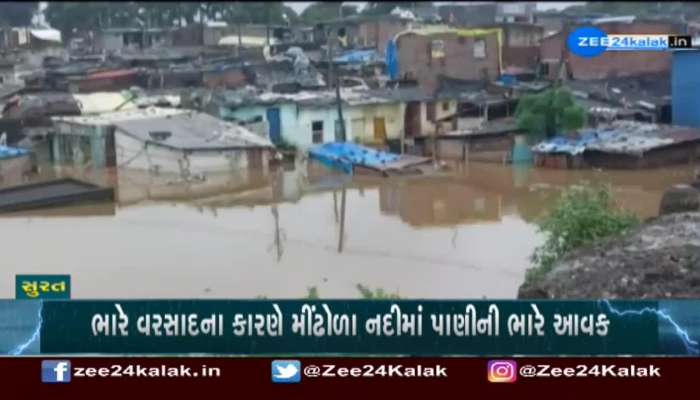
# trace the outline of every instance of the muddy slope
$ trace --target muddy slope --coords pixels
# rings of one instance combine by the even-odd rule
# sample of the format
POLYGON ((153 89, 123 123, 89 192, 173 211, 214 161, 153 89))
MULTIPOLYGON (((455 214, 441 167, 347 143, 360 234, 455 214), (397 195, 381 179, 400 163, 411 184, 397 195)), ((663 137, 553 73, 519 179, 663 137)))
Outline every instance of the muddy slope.
POLYGON ((525 284, 520 287, 518 298, 582 299, 599 298, 645 299, 674 298, 700 298, 700 213, 692 212, 665 215, 652 220, 633 230, 621 238, 616 238, 576 251, 559 262, 552 271, 540 281, 533 284, 525 284))

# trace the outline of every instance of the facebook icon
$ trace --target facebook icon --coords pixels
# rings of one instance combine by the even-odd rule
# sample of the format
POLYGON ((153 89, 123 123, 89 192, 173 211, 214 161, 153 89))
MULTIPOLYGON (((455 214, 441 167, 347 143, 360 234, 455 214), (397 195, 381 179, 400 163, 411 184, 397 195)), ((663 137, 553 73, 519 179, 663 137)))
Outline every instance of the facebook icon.
POLYGON ((47 383, 69 383, 71 380, 71 365, 70 361, 64 360, 42 360, 42 382, 47 383))

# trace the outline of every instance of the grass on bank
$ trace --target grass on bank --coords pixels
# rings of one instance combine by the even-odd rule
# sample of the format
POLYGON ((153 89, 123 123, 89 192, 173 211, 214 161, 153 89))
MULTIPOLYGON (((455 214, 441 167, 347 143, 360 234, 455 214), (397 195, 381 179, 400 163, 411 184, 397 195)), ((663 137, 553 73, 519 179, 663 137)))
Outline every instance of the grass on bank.
POLYGON ((639 224, 639 219, 633 214, 620 209, 613 200, 610 188, 605 186, 575 187, 566 190, 547 217, 538 222, 538 230, 547 236, 545 243, 536 248, 532 256, 533 265, 526 273, 526 282, 532 282, 540 279, 553 268, 555 263, 573 250, 605 238, 622 234, 626 230, 639 224))

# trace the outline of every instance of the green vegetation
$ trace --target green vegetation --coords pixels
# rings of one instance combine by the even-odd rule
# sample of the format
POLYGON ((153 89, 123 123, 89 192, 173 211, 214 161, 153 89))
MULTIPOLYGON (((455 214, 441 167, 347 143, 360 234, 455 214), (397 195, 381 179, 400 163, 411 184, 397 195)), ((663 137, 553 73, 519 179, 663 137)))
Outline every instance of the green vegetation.
POLYGON ((185 26, 209 20, 222 20, 232 24, 240 23, 263 24, 296 24, 301 20, 293 9, 281 2, 206 2, 202 3, 188 2, 91 2, 87 3, 65 2, 49 2, 44 14, 48 23, 68 36, 72 33, 74 29, 87 31, 107 28, 130 27, 168 28, 185 26))
POLYGON ((361 294, 363 299, 370 300, 400 299, 399 293, 391 293, 385 292, 383 288, 379 288, 374 291, 367 287, 357 283, 356 287, 361 294))
POLYGON ((313 286, 308 288, 307 289, 307 295, 306 299, 312 300, 316 300, 320 299, 319 294, 317 287, 313 286))
POLYGON ((515 115, 518 128, 523 129, 532 135, 544 135, 550 137, 565 131, 572 131, 583 127, 586 119, 585 110, 575 102, 573 95, 567 90, 563 88, 553 88, 540 93, 524 96, 519 100, 515 115))
MULTIPOLYGON (((379 288, 373 291, 373 290, 361 284, 357 284, 356 287, 360 293, 363 299, 370 300, 400 299, 399 293, 390 293, 383 290, 385 289, 379 288)), ((307 288, 307 295, 305 298, 309 300, 316 300, 320 299, 318 290, 316 286, 311 287, 307 288)))
POLYGON ((620 234, 631 227, 639 224, 638 218, 632 214, 618 209, 613 201, 610 189, 606 187, 598 186, 594 187, 572 188, 567 190, 556 204, 552 212, 543 220, 538 223, 540 232, 547 233, 547 238, 545 243, 537 248, 532 257, 533 267, 527 271, 526 281, 533 281, 539 279, 553 268, 555 262, 573 250, 604 238, 620 234))

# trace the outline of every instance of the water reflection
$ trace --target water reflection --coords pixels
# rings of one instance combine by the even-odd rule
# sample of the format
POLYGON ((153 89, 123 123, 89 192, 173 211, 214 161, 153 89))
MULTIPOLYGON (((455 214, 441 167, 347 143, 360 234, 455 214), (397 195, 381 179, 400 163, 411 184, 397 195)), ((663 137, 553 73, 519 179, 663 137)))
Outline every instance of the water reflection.
MULTIPOLYGON (((116 204, 99 204, 20 213, 0 218, 0 244, 12 251, 4 253, 3 270, 8 277, 18 273, 72 273, 75 297, 206 298, 303 297, 307 287, 317 286, 322 297, 357 298, 356 283, 387 289, 408 298, 514 298, 532 252, 542 239, 532 222, 548 211, 566 186, 599 183, 610 183, 619 204, 643 217, 655 216, 663 190, 672 184, 690 181, 693 172, 690 166, 647 171, 560 171, 485 164, 467 164, 445 177, 355 178, 331 173, 321 166, 300 164, 293 168, 280 168, 252 173, 211 176, 205 181, 187 181, 130 170, 108 171, 46 170, 36 180, 69 175, 116 188, 116 204)), ((0 296, 13 296, 12 278, 0 280, 0 296)))

